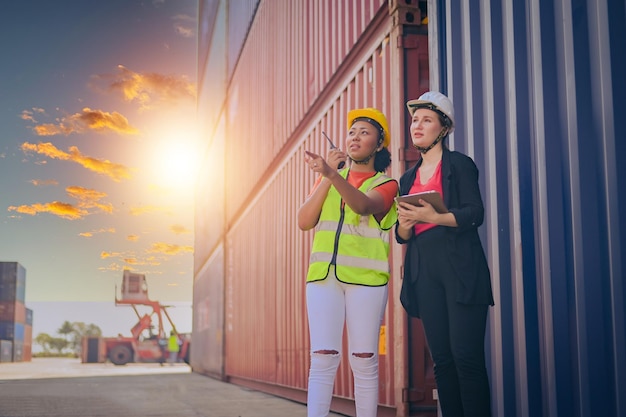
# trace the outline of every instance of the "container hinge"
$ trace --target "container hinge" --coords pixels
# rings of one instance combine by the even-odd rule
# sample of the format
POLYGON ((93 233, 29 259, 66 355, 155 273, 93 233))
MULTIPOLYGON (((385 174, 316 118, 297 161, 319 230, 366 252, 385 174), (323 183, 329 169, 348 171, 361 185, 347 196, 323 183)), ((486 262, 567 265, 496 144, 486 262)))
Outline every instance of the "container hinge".
POLYGON ((398 4, 399 2, 392 0, 389 5, 389 11, 392 21, 392 27, 403 26, 420 26, 422 22, 422 12, 418 6, 402 4, 398 4))
POLYGON ((418 49, 422 43, 419 39, 420 35, 414 34, 406 34, 404 35, 399 35, 397 39, 397 44, 398 48, 405 49, 418 49))
POLYGON ((406 403, 413 402, 424 401, 425 397, 424 391, 413 388, 404 388, 402 391, 402 401, 406 403))

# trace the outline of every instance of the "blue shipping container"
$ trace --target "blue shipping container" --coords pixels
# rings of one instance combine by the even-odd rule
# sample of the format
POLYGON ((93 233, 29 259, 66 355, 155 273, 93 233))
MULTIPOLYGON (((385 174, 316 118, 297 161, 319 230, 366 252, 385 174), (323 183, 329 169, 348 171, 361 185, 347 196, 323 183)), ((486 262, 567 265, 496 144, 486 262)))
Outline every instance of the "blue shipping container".
POLYGON ((15 330, 15 323, 12 321, 0 321, 0 339, 8 340, 12 341, 14 336, 15 330))
MULTIPOLYGON (((25 325, 22 323, 15 323, 14 326, 14 336, 13 338, 14 344, 19 341, 19 342, 23 342, 24 341, 25 331, 25 325)), ((14 345, 14 350, 15 350, 15 346, 14 345)))
POLYGON ((9 340, 0 340, 0 363, 5 362, 12 362, 13 354, 13 343, 9 340))
POLYGON ((11 301, 16 301, 25 302, 25 291, 26 271, 18 262, 0 262, 0 300, 11 301))
POLYGON ((13 344, 13 358, 12 358, 14 362, 22 362, 24 358, 23 356, 24 350, 24 345, 23 341, 14 341, 13 344))
POLYGON ((0 339, 15 341, 23 341, 25 333, 25 325, 21 323, 16 323, 12 321, 0 321, 0 339))
POLYGON ((32 326, 33 322, 33 310, 28 308, 26 308, 26 315, 25 324, 30 325, 32 326))

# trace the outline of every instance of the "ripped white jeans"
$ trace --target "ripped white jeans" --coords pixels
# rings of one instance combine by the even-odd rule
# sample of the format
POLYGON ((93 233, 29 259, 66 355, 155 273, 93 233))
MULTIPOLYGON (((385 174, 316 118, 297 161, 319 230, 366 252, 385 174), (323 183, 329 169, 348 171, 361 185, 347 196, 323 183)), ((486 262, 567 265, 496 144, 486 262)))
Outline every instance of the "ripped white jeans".
POLYGON ((378 353, 379 331, 388 298, 388 286, 371 287, 341 283, 336 278, 332 267, 329 275, 325 280, 306 284, 306 294, 311 350, 311 359, 308 384, 307 417, 326 417, 329 412, 335 378, 341 357, 343 330, 345 320, 348 336, 349 362, 353 373, 355 386, 356 417, 375 417, 377 413, 378 395, 378 353))

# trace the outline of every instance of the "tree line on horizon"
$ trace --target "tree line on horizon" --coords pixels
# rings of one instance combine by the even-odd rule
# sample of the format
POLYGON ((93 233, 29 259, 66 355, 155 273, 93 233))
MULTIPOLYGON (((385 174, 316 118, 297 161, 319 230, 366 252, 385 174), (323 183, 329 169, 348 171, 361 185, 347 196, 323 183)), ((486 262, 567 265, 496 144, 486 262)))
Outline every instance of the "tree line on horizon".
POLYGON ((52 336, 46 333, 39 333, 33 341, 43 348, 43 352, 32 355, 35 356, 80 356, 81 352, 82 342, 83 337, 98 337, 102 336, 102 332, 99 326, 92 324, 87 324, 83 322, 70 322, 66 320, 57 331, 58 336, 52 336))

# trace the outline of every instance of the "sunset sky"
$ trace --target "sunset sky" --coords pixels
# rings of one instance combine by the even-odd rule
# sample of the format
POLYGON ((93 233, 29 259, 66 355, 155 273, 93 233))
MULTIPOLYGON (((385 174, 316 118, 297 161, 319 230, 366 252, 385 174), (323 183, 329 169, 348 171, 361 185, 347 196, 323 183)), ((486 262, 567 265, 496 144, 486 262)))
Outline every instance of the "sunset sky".
POLYGON ((196 80, 197 0, 29 0, 0 2, 0 261, 18 261, 26 270, 26 304, 46 302, 113 302, 116 284, 119 288, 124 267, 147 275, 150 298, 164 302, 190 302, 192 297, 193 231, 193 169, 197 146, 195 108, 196 80))

